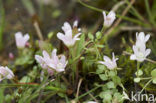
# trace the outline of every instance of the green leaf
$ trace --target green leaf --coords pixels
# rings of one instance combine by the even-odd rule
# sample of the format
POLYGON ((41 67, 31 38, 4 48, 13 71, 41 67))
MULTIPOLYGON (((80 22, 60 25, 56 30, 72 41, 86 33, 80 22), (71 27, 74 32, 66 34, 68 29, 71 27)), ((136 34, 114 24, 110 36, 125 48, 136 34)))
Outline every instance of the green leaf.
POLYGON ((115 71, 110 71, 109 74, 110 78, 111 77, 117 76, 116 75, 115 71))
POLYGON ((88 35, 89 39, 93 40, 94 38, 93 34, 92 33, 88 33, 88 35))
POLYGON ((107 103, 107 102, 112 100, 112 95, 110 91, 105 91, 107 92, 101 92, 99 96, 101 97, 99 98, 103 98, 105 102, 104 103, 106 102, 107 103))
POLYGON ((123 99, 122 100, 123 96, 118 92, 116 92, 116 94, 115 92, 113 97, 117 102, 118 103, 122 103, 123 99))
POLYGON ((96 39, 100 39, 102 37, 102 33, 98 31, 96 34, 96 39))
POLYGON ((113 77, 112 78, 113 82, 117 85, 120 85, 121 84, 121 80, 120 77, 116 76, 115 76, 113 77))
POLYGON ((33 57, 34 53, 33 55, 34 51, 29 49, 24 49, 21 53, 19 57, 16 59, 15 64, 16 65, 20 65, 24 66, 25 65, 32 64, 34 61, 34 55, 33 57))
POLYGON ((56 10, 52 12, 52 16, 53 18, 57 18, 61 15, 61 11, 58 9, 56 9, 56 10))
POLYGON ((111 81, 106 84, 108 88, 112 89, 110 88, 116 88, 115 84, 113 84, 115 83, 111 81))
POLYGON ((136 76, 140 76, 143 75, 143 71, 139 69, 135 74, 136 76))
POLYGON ((48 35, 48 39, 51 39, 53 37, 54 33, 55 32, 49 32, 48 35))
POLYGON ((104 71, 107 70, 105 66, 103 65, 98 65, 98 69, 100 69, 104 71))
POLYGON ((156 78, 151 81, 153 82, 151 83, 156 84, 156 78))
POLYGON ((153 80, 152 81, 153 84, 156 84, 156 69, 155 69, 151 71, 151 75, 153 80))
POLYGON ((103 69, 98 69, 97 68, 96 73, 99 74, 103 73, 103 69))
POLYGON ((22 83, 27 83, 31 81, 30 77, 26 76, 25 76, 19 81, 22 83))
MULTIPOLYGON (((5 101, 6 101, 6 103, 11 103, 11 101, 13 99, 13 96, 8 94, 7 95, 5 95, 5 101)), ((0 99, 0 103, 4 103, 4 102, 1 102, 1 99, 0 99)), ((2 99, 2 100, 4 100, 2 99)), ((1 98, 1 97, 0 97, 1 98)))
POLYGON ((139 83, 141 79, 139 78, 134 78, 134 82, 139 83))
POLYGON ((151 74, 152 78, 156 78, 156 69, 152 70, 151 74))
POLYGON ((105 81, 109 78, 104 74, 100 74, 99 76, 101 80, 105 81))
POLYGON ((42 50, 46 50, 48 53, 52 53, 51 52, 53 48, 53 45, 50 43, 46 41, 38 41, 37 43, 36 41, 36 46, 40 46, 38 47, 41 48, 42 50))
POLYGON ((64 98, 66 95, 63 93, 57 93, 60 97, 64 98))
POLYGON ((97 74, 100 74, 104 72, 105 68, 106 67, 102 65, 98 65, 98 69, 96 71, 97 74))

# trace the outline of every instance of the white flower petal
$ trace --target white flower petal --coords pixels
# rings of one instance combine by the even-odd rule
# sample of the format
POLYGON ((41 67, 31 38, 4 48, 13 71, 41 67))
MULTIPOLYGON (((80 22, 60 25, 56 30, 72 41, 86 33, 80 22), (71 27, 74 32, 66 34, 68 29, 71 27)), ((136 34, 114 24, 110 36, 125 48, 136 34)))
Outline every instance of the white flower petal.
POLYGON ((6 66, 5 69, 7 70, 8 74, 6 77, 8 79, 12 79, 14 76, 13 72, 6 66))
POLYGON ((150 36, 150 34, 147 34, 145 37, 145 42, 147 42, 149 40, 150 36))
POLYGON ((29 34, 25 34, 24 37, 25 42, 27 42, 30 38, 29 34))
POLYGON ((104 20, 106 20, 106 14, 104 10, 103 12, 104 20))
POLYGON ((15 32, 15 38, 17 39, 18 38, 22 38, 23 36, 21 32, 17 32, 16 34, 15 32))
POLYGON ((133 53, 130 57, 131 60, 136 60, 136 57, 133 53))
POLYGON ((65 35, 64 34, 59 32, 58 34, 57 32, 57 38, 63 41, 65 40, 65 35))
POLYGON ((142 42, 143 41, 145 40, 145 36, 144 32, 140 32, 139 34, 139 38, 142 42))
POLYGON ((63 55, 61 55, 61 57, 60 61, 62 64, 66 64, 66 57, 63 55))
POLYGON ((73 24, 73 28, 76 27, 78 27, 78 20, 75 20, 73 24))
POLYGON ((65 22, 62 28, 63 31, 66 32, 69 30, 73 30, 72 29, 69 23, 67 22, 65 22))
POLYGON ((111 60, 108 56, 104 56, 103 58, 106 62, 110 62, 111 60))
POLYGON ((149 55, 151 51, 151 49, 147 49, 145 52, 145 57, 149 55))
POLYGON ((74 38, 78 38, 81 34, 82 33, 79 33, 75 35, 74 38))
POLYGON ((105 62, 102 61, 98 61, 98 63, 105 65, 105 62))
POLYGON ((50 57, 48 53, 47 53, 44 49, 42 53, 44 58, 48 58, 49 60, 50 57))
POLYGON ((115 16, 115 12, 114 11, 110 11, 108 15, 107 16, 112 18, 113 20, 113 22, 116 17, 115 16))
POLYGON ((53 63, 57 64, 58 62, 59 64, 59 60, 57 54, 57 49, 54 49, 52 52, 52 57, 53 63))
POLYGON ((63 69, 56 69, 57 72, 63 72, 65 70, 63 69))
POLYGON ((35 61, 36 59, 38 63, 42 63, 43 62, 43 58, 41 56, 37 55, 35 55, 35 61))

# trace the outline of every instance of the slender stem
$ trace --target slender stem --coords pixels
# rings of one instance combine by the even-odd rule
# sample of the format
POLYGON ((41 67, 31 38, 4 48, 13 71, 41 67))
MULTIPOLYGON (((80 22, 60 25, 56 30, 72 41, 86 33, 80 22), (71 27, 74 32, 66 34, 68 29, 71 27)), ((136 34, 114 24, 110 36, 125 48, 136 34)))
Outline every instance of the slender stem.
POLYGON ((156 61, 146 58, 146 60, 154 64, 156 64, 156 61))
POLYGON ((58 73, 56 76, 59 86, 60 88, 61 86, 60 75, 58 73))
MULTIPOLYGON (((84 6, 95 11, 99 12, 103 12, 104 10, 94 7, 84 3, 80 0, 78 0, 79 3, 84 6)), ((104 12, 109 13, 107 11, 104 12)))
POLYGON ((100 57, 101 59, 101 56, 96 44, 97 43, 94 43, 96 51, 96 59, 97 61, 100 57))
POLYGON ((66 94, 65 97, 66 103, 70 103, 66 94))
MULTIPOLYGON (((70 58, 72 63, 73 63, 74 57, 74 49, 73 51, 74 48, 72 46, 70 49, 69 47, 70 58)), ((75 80, 76 69, 75 65, 73 66, 72 67, 72 77, 73 85, 75 80)), ((75 64, 75 63, 74 62, 74 64, 75 64)))
POLYGON ((4 87, 2 86, 7 87, 12 87, 25 86, 35 86, 35 87, 40 85, 36 83, 19 83, 17 84, 0 84, 0 87, 4 87))
POLYGON ((155 22, 152 16, 152 14, 150 10, 149 4, 149 0, 144 0, 145 2, 146 10, 148 14, 150 22, 154 25, 155 25, 155 22))
POLYGON ((78 98, 79 94, 80 87, 83 79, 81 78, 79 81, 77 89, 76 98, 78 98))
MULTIPOLYGON (((132 4, 131 8, 133 11, 133 12, 138 18, 139 19, 143 21, 144 21, 144 19, 142 15, 133 7, 133 6, 132 4)), ((126 2, 129 6, 130 4, 129 0, 126 0, 126 2)))
POLYGON ((145 88, 149 85, 152 80, 152 79, 148 81, 143 88, 140 93, 141 94, 145 88))
POLYGON ((142 80, 147 80, 153 78, 151 77, 148 77, 144 78, 139 78, 142 80))
POLYGON ((3 46, 3 33, 5 25, 5 10, 3 6, 3 0, 0 0, 0 10, 1 14, 0 23, 0 50, 2 50, 3 46))
POLYGON ((39 38, 39 39, 43 41, 43 35, 40 29, 39 25, 37 21, 35 21, 34 24, 35 29, 37 33, 37 35, 39 38))
POLYGON ((106 29, 106 28, 103 23, 103 26, 101 30, 102 35, 106 29))
POLYGON ((137 77, 139 77, 138 73, 140 68, 140 62, 137 62, 137 77))
POLYGON ((96 87, 81 95, 77 98, 75 100, 77 101, 83 97, 94 91, 103 86, 104 85, 100 85, 96 87))

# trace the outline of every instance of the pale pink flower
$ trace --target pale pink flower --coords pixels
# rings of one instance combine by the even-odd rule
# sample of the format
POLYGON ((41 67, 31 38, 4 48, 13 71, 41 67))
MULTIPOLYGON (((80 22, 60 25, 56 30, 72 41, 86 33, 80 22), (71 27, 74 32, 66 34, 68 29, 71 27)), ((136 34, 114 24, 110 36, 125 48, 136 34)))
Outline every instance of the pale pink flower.
POLYGON ((113 23, 116 18, 116 15, 114 11, 110 11, 107 16, 106 14, 103 10, 104 22, 104 26, 106 27, 110 27, 113 23))
POLYGON ((136 35, 136 43, 137 44, 133 45, 133 49, 134 55, 133 53, 130 57, 131 60, 136 60, 140 62, 143 62, 150 53, 151 51, 151 49, 146 49, 146 42, 149 40, 150 36, 149 34, 145 36, 144 32, 140 32, 138 36, 138 32, 136 35))
MULTIPOLYGON (((78 39, 79 40, 81 39, 77 37, 80 35, 81 35, 81 33, 77 33, 74 37, 73 34, 71 25, 67 22, 65 22, 62 28, 62 30, 63 30, 65 34, 59 32, 58 34, 57 32, 57 37, 61 40, 62 40, 64 44, 68 47, 72 47, 75 43, 78 39)), ((78 23, 76 20, 73 26, 74 28, 76 26, 77 28, 78 23)), ((78 30, 80 31, 80 27, 78 30)))
POLYGON ((14 76, 13 72, 6 66, 4 67, 5 66, 0 66, 0 81, 2 81, 4 79, 12 79, 14 76))
POLYGON ((117 68, 117 66, 116 62, 118 59, 117 57, 116 59, 114 53, 112 53, 112 57, 113 55, 112 60, 107 56, 105 56, 103 57, 104 61, 100 61, 98 62, 104 65, 109 69, 112 70, 116 68, 117 68))
POLYGON ((15 34, 16 46, 19 48, 24 48, 26 44, 30 37, 29 38, 29 34, 25 34, 23 37, 23 34, 20 32, 18 32, 16 33, 15 34))
POLYGON ((46 51, 43 51, 43 57, 38 55, 35 55, 35 59, 39 62, 37 63, 41 63, 40 64, 43 69, 47 69, 47 70, 49 74, 53 74, 54 71, 59 72, 63 72, 64 71, 66 66, 68 62, 67 63, 66 59, 64 55, 61 55, 60 60, 59 58, 56 54, 57 50, 55 48, 52 52, 52 53, 51 57, 46 51))

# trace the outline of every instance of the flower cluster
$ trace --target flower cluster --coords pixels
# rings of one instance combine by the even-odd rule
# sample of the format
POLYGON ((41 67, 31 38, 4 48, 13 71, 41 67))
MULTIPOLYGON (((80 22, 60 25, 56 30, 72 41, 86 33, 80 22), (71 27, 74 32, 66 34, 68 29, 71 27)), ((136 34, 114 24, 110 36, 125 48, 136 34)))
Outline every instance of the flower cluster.
MULTIPOLYGON (((136 42, 134 46, 133 44, 133 48, 134 54, 133 53, 130 57, 131 60, 137 60, 139 62, 143 62, 150 53, 151 51, 151 49, 146 49, 146 42, 149 40, 150 36, 148 33, 145 37, 145 35, 144 32, 139 32, 141 33, 136 33, 136 42)), ((104 61, 104 62, 102 61, 100 61, 98 62, 104 65, 109 69, 112 70, 116 68, 117 68, 117 66, 116 62, 118 59, 119 58, 115 58, 114 53, 112 53, 113 57, 112 56, 112 61, 109 57, 105 56, 103 57, 104 61)))
POLYGON ((52 75, 54 71, 59 72, 63 72, 64 71, 66 66, 68 62, 67 60, 66 62, 66 57, 64 55, 60 55, 60 58, 58 57, 56 53, 58 52, 56 51, 58 50, 54 49, 51 54, 51 56, 45 51, 43 51, 43 57, 38 55, 35 55, 35 59, 39 62, 37 63, 41 63, 40 64, 43 69, 47 69, 48 73, 52 75))
POLYGON ((148 33, 145 37, 145 35, 144 32, 139 32, 141 33, 136 33, 136 44, 134 45, 133 46, 134 55, 133 53, 130 57, 131 60, 137 60, 139 62, 143 62, 150 53, 152 51, 150 49, 146 49, 146 42, 149 40, 150 36, 148 33))
MULTIPOLYGON (((52 52, 51 56, 45 51, 43 51, 43 57, 38 55, 35 55, 35 58, 40 64, 43 69, 47 69, 48 73, 52 75, 53 75, 54 70, 55 71, 58 72, 62 72, 64 71, 66 66, 68 62, 67 60, 66 62, 66 57, 64 55, 60 55, 60 59, 56 54, 57 50, 55 48, 52 52)), ((75 42, 78 40, 79 40, 81 39, 77 37, 82 34, 80 33, 78 33, 73 37, 73 30, 74 28, 77 28, 78 31, 79 32, 81 31, 81 28, 78 28, 77 27, 78 25, 78 21, 75 21, 73 24, 73 29, 72 28, 71 25, 67 22, 65 22, 62 28, 62 30, 66 33, 64 34, 59 32, 58 34, 57 32, 57 37, 61 40, 62 40, 64 44, 68 47, 70 47, 74 46, 75 42)))

